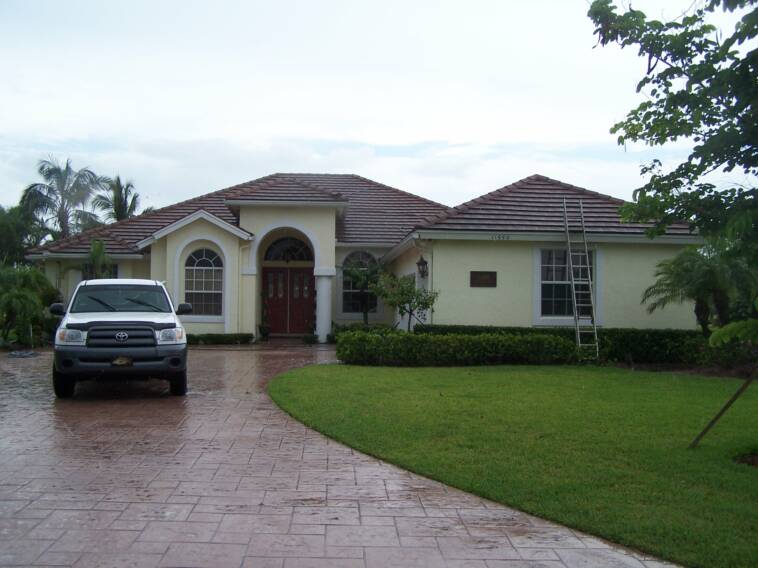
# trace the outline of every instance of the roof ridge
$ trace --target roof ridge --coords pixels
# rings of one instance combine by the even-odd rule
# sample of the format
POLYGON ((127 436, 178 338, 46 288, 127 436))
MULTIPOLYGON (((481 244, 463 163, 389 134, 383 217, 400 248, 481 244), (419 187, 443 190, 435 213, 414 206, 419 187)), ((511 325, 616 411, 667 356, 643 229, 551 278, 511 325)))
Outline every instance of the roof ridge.
MULTIPOLYGON (((317 191, 336 198, 340 200, 348 201, 350 200, 340 193, 314 184, 297 179, 293 176, 299 175, 297 174, 279 173, 275 174, 283 177, 303 187, 317 191)), ((338 174, 330 174, 334 176, 338 174)))
POLYGON ((446 210, 452 209, 450 207, 425 197, 408 192, 359 175, 357 174, 330 174, 333 175, 343 175, 363 180, 372 184, 392 191, 401 194, 412 197, 416 199, 424 201, 432 205, 444 208, 446 210))
POLYGON ((622 204, 626 204, 627 201, 613 196, 578 186, 539 174, 533 174, 515 183, 522 182, 526 180, 533 179, 545 180, 558 185, 577 191, 591 195, 601 197, 622 204))
POLYGON ((595 196, 601 197, 622 205, 626 203, 624 200, 602 193, 590 190, 539 174, 533 174, 469 200, 452 208, 448 213, 428 219, 426 223, 418 225, 415 228, 421 227, 455 217, 470 210, 475 205, 485 203, 492 197, 509 193, 515 189, 521 188, 525 182, 532 180, 547 181, 565 188, 595 196))

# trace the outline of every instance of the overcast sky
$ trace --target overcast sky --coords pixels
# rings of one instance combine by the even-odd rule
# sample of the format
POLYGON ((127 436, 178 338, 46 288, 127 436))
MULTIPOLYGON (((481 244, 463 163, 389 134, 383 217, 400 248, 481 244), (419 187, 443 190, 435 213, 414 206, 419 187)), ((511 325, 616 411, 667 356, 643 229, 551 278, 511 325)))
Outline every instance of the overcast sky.
MULTIPOLYGON (((0 0, 0 205, 15 204, 24 186, 37 180, 36 162, 50 155, 104 175, 119 175, 133 180, 146 204, 160 206, 275 172, 357 173, 452 206, 536 172, 627 199, 640 182, 639 165, 655 155, 671 161, 687 153, 685 147, 654 151, 618 147, 608 128, 640 101, 634 90, 645 66, 632 49, 596 48, 586 0, 330 1, 68 1, 0 0)), ((635 0, 634 7, 656 17, 674 18, 693 0, 635 0)))

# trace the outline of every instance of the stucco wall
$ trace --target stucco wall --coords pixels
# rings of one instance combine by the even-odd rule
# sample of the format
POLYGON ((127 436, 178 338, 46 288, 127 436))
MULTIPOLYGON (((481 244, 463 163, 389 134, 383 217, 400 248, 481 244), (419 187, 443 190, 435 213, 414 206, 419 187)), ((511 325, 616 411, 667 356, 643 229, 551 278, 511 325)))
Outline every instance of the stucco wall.
POLYGON ((223 283, 223 300, 222 317, 190 315, 181 318, 189 333, 237 333, 239 329, 239 295, 240 274, 239 259, 240 243, 237 237, 203 219, 199 219, 171 233, 151 246, 153 250, 160 250, 160 243, 165 240, 165 255, 151 253, 152 260, 151 269, 164 270, 166 285, 176 303, 184 302, 184 264, 188 256, 199 248, 209 248, 221 255, 224 264, 223 283), (161 267, 156 261, 161 255, 164 261, 161 267))
MULTIPOLYGON (((166 244, 167 240, 164 238, 152 244, 150 248, 150 278, 161 281, 166 281, 166 244)), ((173 293, 170 289, 169 291, 175 303, 177 299, 173 297, 173 293)))
MULTIPOLYGON (((389 266, 390 271, 397 276, 406 276, 411 275, 416 278, 417 287, 423 287, 427 289, 440 290, 434 279, 435 275, 433 268, 435 260, 434 249, 427 243, 416 243, 416 245, 405 252, 391 262, 389 266), (417 263, 422 255, 423 255, 429 266, 429 273, 426 279, 421 279, 418 273, 417 263)), ((392 322, 400 329, 404 330, 408 328, 408 316, 401 317, 397 311, 392 312, 392 322)), ((420 314, 422 319, 427 323, 432 323, 436 321, 436 306, 434 313, 420 314)), ((411 329, 416 322, 415 318, 411 323, 411 329)))
POLYGON ((434 288, 440 292, 433 315, 434 323, 447 324, 532 326, 533 243, 510 241, 462 241, 440 240, 433 243, 434 263, 431 270, 434 288), (470 271, 497 271, 497 288, 470 288, 470 271))
POLYGON ((335 210, 329 208, 307 207, 268 207, 242 206, 240 210, 240 226, 255 235, 253 262, 258 264, 263 253, 261 243, 265 243, 268 233, 290 227, 297 230, 306 236, 314 250, 315 262, 315 268, 335 268, 335 210))
MULTIPOLYGON (((261 284, 261 262, 267 247, 277 238, 288 236, 304 237, 314 251, 314 271, 335 271, 336 211, 331 208, 284 206, 259 206, 251 205, 240 207, 240 227, 254 234, 255 238, 250 247, 245 249, 240 259, 243 270, 241 289, 241 304, 243 312, 241 318, 243 331, 257 333, 257 327, 261 322, 261 300, 260 296, 261 284)), ((335 281, 331 291, 334 298, 335 281)), ((333 313, 336 308, 333 302, 333 313)))
POLYGON ((607 244, 602 246, 603 254, 603 294, 602 298, 604 323, 608 327, 692 328, 696 327, 692 303, 668 305, 664 310, 658 310, 652 314, 648 313, 645 306, 639 303, 645 289, 653 283, 656 264, 662 260, 673 256, 681 250, 680 246, 657 245, 651 244, 639 245, 617 244, 607 244))
POLYGON ((81 281, 82 277, 81 267, 84 260, 48 260, 44 262, 43 270, 51 284, 60 291, 64 304, 67 304, 70 300, 77 284, 81 281))
MULTIPOLYGON (((536 243, 517 241, 462 241, 440 240, 433 243, 432 287, 440 292, 433 317, 434 323, 451 324, 529 326, 555 322, 541 319, 536 305, 539 271, 536 266, 541 248, 561 247, 560 243, 536 243), (470 288, 469 273, 474 270, 497 271, 497 288, 470 288)), ((598 301, 597 312, 599 325, 609 327, 694 328, 695 322, 691 304, 673 305, 649 315, 640 301, 643 290, 653 282, 655 266, 659 261, 674 255, 682 247, 647 243, 635 244, 596 244, 597 274, 596 296, 598 301)), ((566 325, 573 325, 573 318, 565 318, 566 325)))

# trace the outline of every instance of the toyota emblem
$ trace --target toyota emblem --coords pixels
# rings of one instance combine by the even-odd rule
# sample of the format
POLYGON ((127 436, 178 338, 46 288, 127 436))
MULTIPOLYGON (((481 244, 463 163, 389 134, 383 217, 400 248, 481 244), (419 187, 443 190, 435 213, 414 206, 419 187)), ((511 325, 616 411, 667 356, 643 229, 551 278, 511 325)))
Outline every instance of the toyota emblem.
POLYGON ((124 342, 127 341, 129 336, 127 332, 123 331, 120 331, 115 334, 115 339, 120 342, 124 342))

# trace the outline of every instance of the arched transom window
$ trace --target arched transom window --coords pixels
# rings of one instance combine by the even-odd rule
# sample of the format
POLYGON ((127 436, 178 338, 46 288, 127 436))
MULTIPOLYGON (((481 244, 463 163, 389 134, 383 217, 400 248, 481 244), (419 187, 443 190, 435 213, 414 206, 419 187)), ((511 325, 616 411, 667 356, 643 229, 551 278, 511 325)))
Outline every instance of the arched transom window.
POLYGON ((284 237, 273 242, 266 251, 264 260, 269 261, 283 261, 287 262, 294 261, 313 261, 313 254, 309 246, 299 239, 292 237, 284 237))
POLYGON ((223 285, 223 262, 220 256, 210 249, 204 248, 194 251, 187 259, 185 265, 185 301, 192 304, 194 315, 222 315, 223 285))
POLYGON ((349 254, 345 259, 343 263, 342 302, 342 313, 376 313, 378 301, 375 294, 361 285, 366 283, 355 279, 355 271, 368 271, 376 269, 378 265, 377 260, 370 253, 363 251, 356 251, 349 254))

